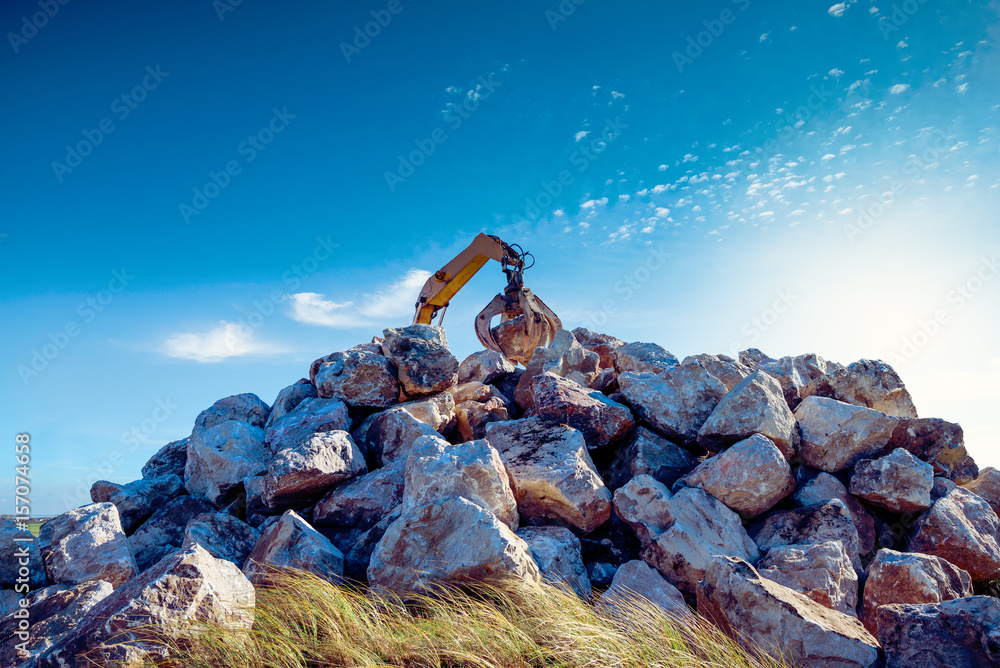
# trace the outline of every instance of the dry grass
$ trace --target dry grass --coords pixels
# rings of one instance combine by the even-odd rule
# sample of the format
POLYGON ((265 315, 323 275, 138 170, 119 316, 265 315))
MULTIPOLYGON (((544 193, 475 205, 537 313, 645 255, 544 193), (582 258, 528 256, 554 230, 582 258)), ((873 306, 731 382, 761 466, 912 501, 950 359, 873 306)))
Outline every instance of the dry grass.
POLYGON ((627 601, 617 619, 582 602, 574 594, 554 587, 476 586, 469 591, 443 587, 431 594, 406 599, 369 595, 360 590, 338 587, 300 571, 276 575, 270 586, 258 589, 255 626, 246 632, 202 627, 188 642, 170 642, 172 659, 160 666, 195 668, 296 668, 394 666, 413 668, 604 667, 656 666, 661 667, 778 668, 785 665, 767 658, 756 658, 705 620, 678 621, 642 599, 627 601))

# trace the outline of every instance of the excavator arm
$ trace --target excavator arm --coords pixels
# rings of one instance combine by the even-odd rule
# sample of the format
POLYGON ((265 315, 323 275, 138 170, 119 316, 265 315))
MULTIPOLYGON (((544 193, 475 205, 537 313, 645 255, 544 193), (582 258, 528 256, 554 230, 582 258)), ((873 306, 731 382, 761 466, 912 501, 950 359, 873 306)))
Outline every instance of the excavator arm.
POLYGON ((414 323, 430 324, 440 311, 442 320, 452 297, 491 259, 500 263, 508 282, 503 294, 497 295, 477 317, 475 327, 478 338, 485 347, 501 353, 514 361, 528 362, 536 345, 548 345, 555 334, 562 326, 558 317, 523 285, 523 271, 532 265, 525 266, 525 257, 532 257, 515 245, 508 244, 497 237, 480 233, 469 246, 427 280, 417 300, 414 323), (492 335, 491 326, 492 318, 499 314, 504 322, 523 315, 524 339, 519 352, 503 350, 492 335))

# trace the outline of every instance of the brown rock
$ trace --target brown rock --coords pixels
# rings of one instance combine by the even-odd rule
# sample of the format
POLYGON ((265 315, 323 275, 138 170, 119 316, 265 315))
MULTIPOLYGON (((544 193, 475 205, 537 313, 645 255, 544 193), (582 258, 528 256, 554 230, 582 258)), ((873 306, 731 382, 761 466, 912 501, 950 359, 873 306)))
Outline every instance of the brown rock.
POLYGON ((980 472, 978 477, 971 481, 962 485, 968 490, 984 499, 993 508, 994 512, 1000 511, 1000 471, 991 467, 987 467, 980 472))
POLYGON ((633 428, 635 422, 631 412, 628 408, 609 399, 600 392, 589 390, 572 381, 549 372, 536 376, 532 382, 532 389, 537 416, 548 421, 570 426, 582 432, 589 448, 604 447, 621 439, 633 428))
POLYGON ((538 375, 550 372, 573 381, 584 387, 593 387, 600 378, 599 355, 584 348, 568 330, 562 329, 556 335, 548 348, 538 347, 521 375, 515 389, 515 402, 525 410, 534 406, 534 397, 531 389, 533 379, 538 375))
POLYGON ((793 491, 795 486, 790 467, 784 455, 771 440, 759 434, 755 434, 723 452, 707 459, 681 480, 684 485, 701 488, 744 517, 749 518, 755 517, 768 510, 793 491))
POLYGON ((887 668, 981 668, 1000 665, 1000 646, 997 641, 1000 630, 1000 599, 983 596, 975 596, 937 603, 913 605, 891 604, 879 608, 879 639, 885 651, 887 668))
POLYGON ((672 495, 667 487, 648 475, 638 475, 616 491, 613 496, 613 502, 616 515, 632 528, 643 547, 648 546, 675 521, 670 502, 672 495))
POLYGON ((799 435, 794 416, 785 401, 779 383, 769 375, 759 370, 753 372, 729 391, 720 401, 698 432, 698 444, 710 451, 717 452, 755 434, 761 434, 774 442, 787 460, 795 455, 799 440, 799 435))
POLYGON ((955 488, 936 501, 931 508, 918 519, 913 529, 910 540, 911 551, 940 557, 969 572, 974 583, 984 583, 1000 577, 1000 545, 997 540, 1000 523, 996 514, 983 499, 962 488, 955 488))
POLYGON ((424 395, 443 391, 457 383, 459 365, 458 361, 448 348, 448 342, 444 329, 438 326, 423 324, 415 324, 407 327, 385 329, 384 333, 388 357, 396 367, 400 384, 406 394, 412 396, 424 395))
POLYGON ((849 511, 859 535, 859 548, 862 555, 869 554, 874 551, 877 536, 874 517, 867 512, 857 498, 848 493, 847 487, 831 474, 820 472, 817 476, 801 487, 792 497, 799 506, 807 506, 821 503, 833 499, 839 499, 845 504, 849 511))
POLYGON ((826 502, 793 510, 776 512, 767 516, 752 528, 750 534, 762 552, 781 545, 824 543, 828 541, 842 541, 856 571, 862 571, 859 553, 859 544, 858 533, 845 504, 837 498, 826 502))
POLYGON ((486 431, 486 427, 489 423, 507 421, 510 417, 505 398, 492 398, 482 403, 475 401, 467 401, 457 405, 455 411, 459 433, 464 439, 469 440, 484 438, 486 431))
POLYGON ((335 583, 340 582, 344 571, 344 556, 327 538, 318 532, 300 516, 292 510, 287 510, 278 521, 264 530, 243 566, 243 572, 250 581, 258 583, 265 579, 268 571, 273 568, 292 568, 308 571, 319 577, 335 583))
POLYGON ((857 617, 858 593, 858 577, 840 540, 814 544, 777 546, 769 550, 756 567, 761 576, 776 582, 806 596, 819 604, 852 617, 857 617))
POLYGON ((967 572, 941 558, 923 554, 898 552, 887 549, 880 549, 869 566, 863 600, 862 619, 866 627, 874 635, 878 636, 878 607, 888 604, 912 604, 935 603, 974 595, 971 578, 967 572))
POLYGON ((870 457, 884 450, 897 424, 897 419, 880 412, 827 398, 811 396, 804 399, 795 411, 801 434, 800 455, 803 463, 813 468, 832 473, 846 469, 861 459, 870 457))
POLYGON ((917 418, 917 412, 910 395, 902 381, 892 367, 880 360, 861 360, 843 368, 837 369, 813 380, 801 390, 802 398, 813 395, 827 397, 855 405, 867 407, 896 417, 917 418))
POLYGON ((821 605, 801 594, 759 575, 751 565, 742 559, 716 556, 706 568, 704 581, 699 584, 697 592, 698 612, 714 621, 730 634, 755 644, 773 657, 806 668, 839 668, 876 666, 879 656, 879 643, 864 628, 859 620, 821 605))
POLYGON ((486 439, 499 453, 507 469, 519 510, 529 522, 541 524, 565 523, 588 534, 609 519, 611 511, 611 494, 599 476, 587 451, 583 435, 575 429, 564 425, 552 425, 538 418, 527 418, 522 420, 490 423, 486 429, 486 439))
POLYGON ((686 357, 681 363, 682 365, 695 364, 703 367, 722 382, 730 392, 748 376, 752 373, 752 369, 725 355, 698 354, 686 357))
POLYGON ((763 370, 778 380, 782 387, 785 398, 790 408, 794 411, 803 397, 801 391, 810 383, 817 378, 842 368, 839 364, 830 362, 815 354, 806 354, 797 356, 789 356, 776 359, 761 360, 754 368, 763 370))
POLYGON ((699 430, 714 410, 726 392, 725 386, 705 369, 696 365, 673 366, 658 375, 623 373, 618 377, 620 390, 638 416, 667 438, 683 445, 695 444, 699 430))
POLYGON ((355 346, 347 351, 334 353, 313 362, 310 369, 310 379, 320 398, 337 398, 354 408, 385 408, 396 403, 399 393, 399 386, 396 369, 392 362, 380 353, 377 346, 355 346))
POLYGON ((756 348, 749 348, 738 353, 738 362, 752 370, 756 370, 761 363, 766 362, 770 362, 777 361, 756 348))
POLYGON ((960 425, 935 418, 920 418, 916 419, 900 419, 887 446, 892 449, 899 448, 906 449, 920 459, 933 465, 937 476, 945 476, 959 484, 964 484, 976 478, 978 474, 978 468, 966 450, 964 443, 964 433, 960 425))
POLYGON ((88 505, 67 512, 46 522, 41 527, 38 538, 48 580, 55 584, 77 584, 89 581, 104 580, 117 587, 125 583, 138 572, 127 538, 122 530, 117 509, 113 504, 106 502, 88 505))
POLYGON ((456 424, 456 417, 455 412, 456 402, 450 392, 445 391, 425 397, 416 401, 407 401, 399 405, 418 420, 426 424, 439 433, 445 435, 449 434, 456 424))
POLYGON ((504 357, 501 353, 491 350, 482 350, 470 355, 460 364, 458 372, 458 383, 478 382, 486 384, 499 380, 513 373, 516 369, 516 365, 504 357))
POLYGON ((912 513, 927 509, 932 505, 931 493, 934 483, 933 466, 921 461, 904 449, 895 449, 887 456, 873 460, 862 460, 855 465, 850 481, 850 493, 882 508, 898 513, 912 513))
POLYGON ((590 351, 598 354, 600 359, 599 366, 603 369, 610 369, 614 368, 612 352, 616 349, 626 344, 625 341, 609 335, 597 333, 585 328, 580 327, 571 331, 578 342, 585 348, 590 351))

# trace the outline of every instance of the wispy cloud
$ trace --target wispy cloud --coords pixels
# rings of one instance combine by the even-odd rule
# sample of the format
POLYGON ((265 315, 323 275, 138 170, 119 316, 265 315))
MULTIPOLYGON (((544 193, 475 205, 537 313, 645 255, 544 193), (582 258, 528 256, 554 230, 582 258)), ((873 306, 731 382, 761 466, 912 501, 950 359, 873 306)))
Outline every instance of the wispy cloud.
POLYGON ((582 141, 585 138, 590 134, 590 131, 580 131, 575 134, 575 141, 578 142, 582 141))
POLYGON ((847 4, 843 2, 832 5, 828 10, 828 12, 831 16, 838 17, 842 16, 845 12, 847 8, 847 4))
POLYGON ((279 345, 260 342, 255 340, 255 330, 244 322, 237 323, 221 321, 219 326, 202 333, 179 333, 166 340, 160 348, 162 354, 172 357, 206 363, 217 362, 234 357, 277 354, 288 352, 285 348, 279 345))
POLYGON ((292 310, 291 315, 294 320, 306 324, 347 329, 378 324, 388 319, 412 314, 417 295, 431 273, 420 269, 411 269, 385 289, 376 293, 363 295, 360 300, 337 302, 330 300, 323 294, 309 292, 290 295, 292 310))
POLYGON ((894 84, 890 89, 889 93, 896 95, 903 93, 910 89, 909 84, 894 84))

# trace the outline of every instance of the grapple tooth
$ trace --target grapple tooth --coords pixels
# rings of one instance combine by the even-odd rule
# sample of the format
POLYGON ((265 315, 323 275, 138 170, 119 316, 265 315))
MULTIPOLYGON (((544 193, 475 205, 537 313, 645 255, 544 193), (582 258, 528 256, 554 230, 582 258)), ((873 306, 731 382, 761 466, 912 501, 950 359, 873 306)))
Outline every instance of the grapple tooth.
POLYGON ((543 318, 548 326, 548 339, 544 345, 550 345, 555 335, 562 327, 561 319, 537 296, 533 296, 536 303, 543 318))
POLYGON ((475 329, 477 337, 483 346, 491 350, 504 354, 504 352, 493 337, 491 329, 491 322, 493 317, 506 312, 508 308, 508 304, 503 295, 496 295, 492 301, 477 315, 475 323, 475 329))

